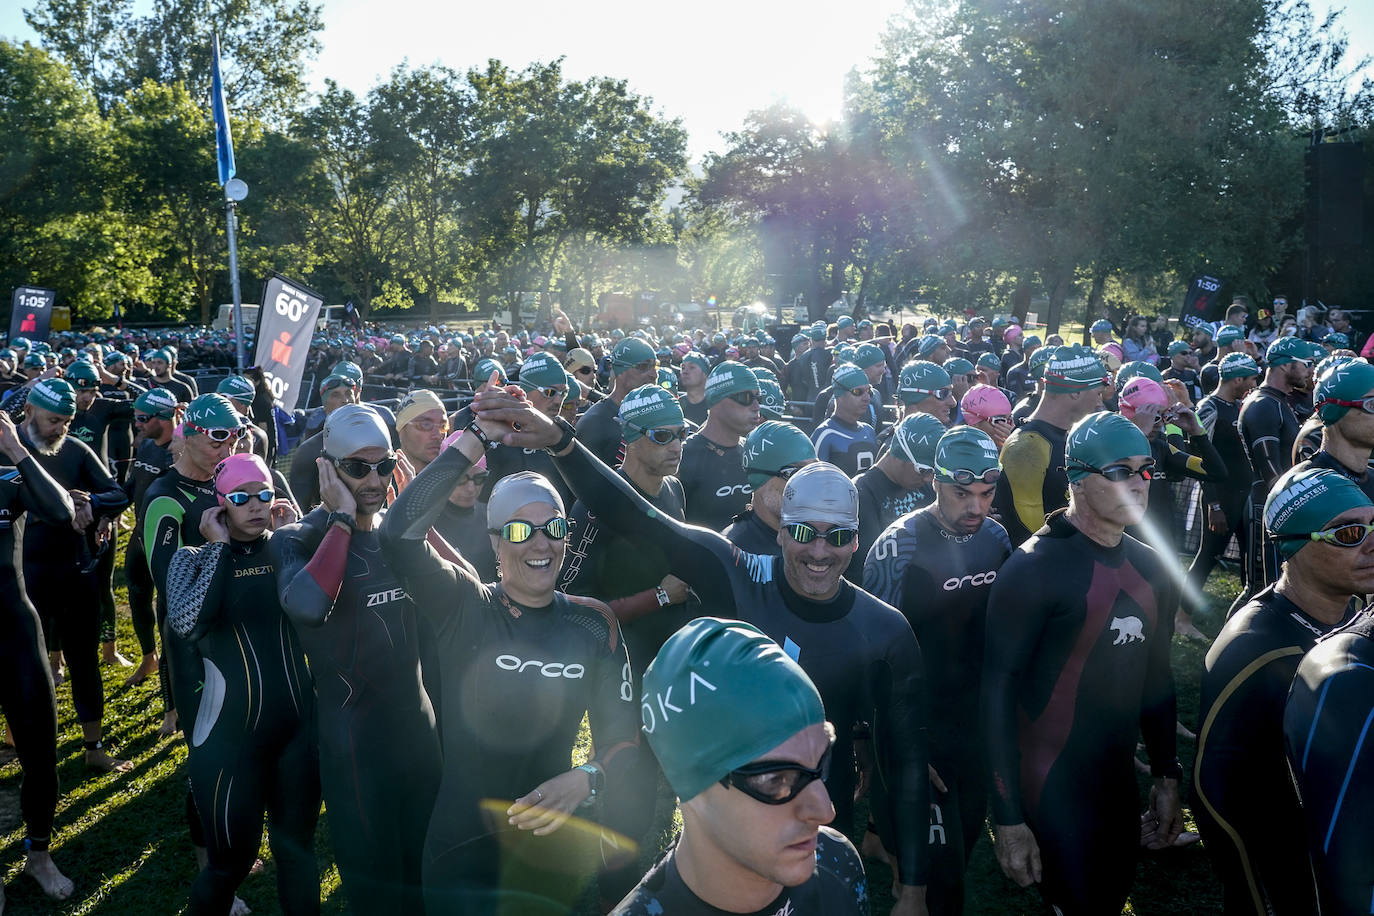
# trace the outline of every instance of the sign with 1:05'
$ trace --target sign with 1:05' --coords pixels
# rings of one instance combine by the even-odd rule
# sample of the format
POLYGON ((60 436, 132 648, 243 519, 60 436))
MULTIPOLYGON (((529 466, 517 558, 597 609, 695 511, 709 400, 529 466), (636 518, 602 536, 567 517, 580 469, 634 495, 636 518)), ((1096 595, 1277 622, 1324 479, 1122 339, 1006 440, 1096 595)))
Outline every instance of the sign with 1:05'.
POLYGON ((12 310, 9 331, 9 340, 13 341, 17 337, 24 337, 30 340, 46 340, 49 335, 53 306, 57 295, 52 289, 22 286, 14 289, 12 299, 12 310))
POLYGON ((316 322, 323 304, 323 298, 303 285, 274 274, 266 281, 259 311, 255 364, 261 367, 274 397, 289 411, 300 405, 301 383, 316 322))

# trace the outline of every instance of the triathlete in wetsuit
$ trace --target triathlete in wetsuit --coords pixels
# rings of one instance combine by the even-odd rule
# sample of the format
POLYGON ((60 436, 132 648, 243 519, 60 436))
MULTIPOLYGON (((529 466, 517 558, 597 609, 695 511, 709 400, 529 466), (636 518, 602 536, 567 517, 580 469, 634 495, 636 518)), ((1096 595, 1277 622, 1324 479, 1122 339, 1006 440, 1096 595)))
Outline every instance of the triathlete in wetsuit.
POLYGON ((784 489, 788 479, 803 467, 816 461, 815 450, 809 438, 796 427, 778 420, 765 420, 747 434, 744 445, 743 463, 751 489, 750 504, 722 534, 744 553, 779 556, 783 555, 779 543, 780 515, 784 489))
POLYGON ((657 364, 654 350, 643 340, 637 337, 626 337, 617 342, 610 355, 610 366, 614 379, 610 394, 590 407, 578 421, 578 437, 603 460, 613 465, 620 462, 622 443, 618 418, 619 405, 630 391, 642 385, 655 383, 657 379, 657 364))
MULTIPOLYGON (((1286 561, 1278 583, 1258 594, 1228 620, 1208 653, 1201 685, 1194 813, 1223 885, 1227 913, 1309 913, 1317 910, 1310 870, 1298 866, 1306 852, 1302 817, 1285 756, 1282 731, 1284 704, 1301 658, 1322 636, 1345 621, 1352 596, 1374 588, 1367 550, 1308 540, 1311 533, 1374 518, 1374 508, 1348 477, 1329 470, 1294 469, 1278 479, 1265 506, 1265 525, 1286 561)), ((1363 527, 1341 532, 1348 537, 1363 537, 1363 527)))
POLYGON ((745 468, 742 440, 760 421, 760 383, 756 376, 741 363, 726 360, 715 367, 708 377, 706 389, 709 410, 707 422, 684 445, 679 478, 685 490, 687 522, 721 532, 749 503, 751 491, 745 468))
POLYGON ((484 488, 487 473, 484 459, 460 478, 433 526, 434 531, 473 567, 474 571, 482 581, 493 581, 497 575, 496 559, 485 521, 486 503, 479 501, 479 494, 484 488))
POLYGON ((1152 846, 1170 845, 1182 828, 1177 789, 1181 773, 1175 753, 1175 693, 1168 659, 1175 601, 1173 582, 1158 554, 1123 532, 1143 515, 1148 484, 1139 473, 1150 463, 1150 444, 1134 425, 1119 415, 1099 411, 1071 428, 1065 452, 1072 484, 1069 509, 1057 513, 998 570, 988 606, 981 717, 988 749, 998 857, 1006 873, 1023 886, 1039 880, 1045 900, 1065 914, 1119 913, 1129 891, 1142 832, 1133 762, 1137 736, 1143 733, 1156 781, 1146 826, 1153 828, 1152 846))
POLYGON ((1303 466, 1336 470, 1350 478, 1370 499, 1374 501, 1374 473, 1370 473, 1371 452, 1374 448, 1374 415, 1364 409, 1365 400, 1374 395, 1374 367, 1364 360, 1347 358, 1332 361, 1321 370, 1314 389, 1315 418, 1320 424, 1320 449, 1303 466))
POLYGON ((835 762, 826 785, 838 811, 835 824, 852 827, 854 779, 852 737, 856 723, 873 721, 880 777, 887 781, 896 827, 899 882, 922 895, 927 876, 925 836, 928 824, 928 791, 924 715, 921 699, 921 654, 910 628, 898 612, 840 578, 853 550, 858 500, 851 485, 833 465, 813 464, 793 475, 785 490, 781 521, 808 540, 803 542, 788 534, 782 559, 744 554, 717 533, 667 520, 610 469, 573 443, 570 427, 551 430, 499 393, 489 393, 477 401, 479 412, 520 422, 523 431, 507 437, 533 445, 544 443, 561 456, 558 465, 580 497, 604 524, 628 537, 657 545, 669 558, 673 572, 694 588, 708 612, 747 620, 778 641, 816 682, 836 731, 835 762), (836 548, 816 525, 850 530, 850 540, 836 548))
POLYGON ((18 800, 25 827, 26 871, 36 878, 49 896, 63 900, 72 893, 73 883, 58 871, 48 852, 58 794, 56 759, 57 709, 51 673, 45 654, 38 617, 25 592, 21 546, 13 525, 23 513, 57 527, 70 527, 75 512, 67 491, 53 480, 25 448, 7 414, 0 414, 0 452, 9 466, 0 469, 0 644, 4 646, 4 664, 0 668, 0 707, 10 731, 23 774, 18 800))
POLYGON ((968 728, 978 720, 988 594, 1012 548, 1004 528, 988 516, 997 468, 997 449, 990 436, 968 427, 956 427, 941 438, 935 459, 937 502, 901 517, 881 534, 866 557, 863 584, 865 590, 902 611, 914 630, 928 668, 927 706, 930 711, 931 765, 944 784, 933 793, 930 838, 931 880, 926 901, 931 914, 963 912, 963 872, 983 828, 987 806, 986 761, 982 742, 968 728))
POLYGON ((613 829, 625 830, 624 782, 637 757, 637 718, 628 659, 616 620, 604 603, 555 591, 566 527, 558 492, 535 474, 510 475, 492 491, 487 524, 500 534, 501 580, 491 584, 478 583, 467 568, 443 559, 425 540, 444 496, 484 450, 475 425, 449 439, 452 444, 410 483, 382 522, 381 540, 386 557, 433 628, 443 669, 445 746, 465 750, 447 755, 425 845, 424 870, 425 907, 430 916, 491 911, 502 899, 528 901, 569 892, 568 874, 549 883, 558 864, 544 835, 554 832, 587 798, 605 799, 602 821, 613 829), (569 768, 569 758, 583 715, 589 718, 595 755, 585 768, 569 768), (515 844, 520 874, 503 887, 497 834, 515 844), (499 799, 507 826, 482 813, 485 799, 499 799))
POLYGON ((681 390, 679 401, 685 420, 691 423, 694 428, 706 422, 709 406, 705 397, 705 383, 711 368, 710 360, 700 353, 694 351, 688 353, 682 358, 679 383, 681 390))
MULTIPOLYGON (((1286 704, 1283 725, 1288 760, 1300 796, 1306 841, 1322 914, 1352 914, 1368 912, 1374 899, 1374 851, 1369 821, 1374 814, 1374 745, 1367 732, 1374 719, 1374 617, 1367 611, 1350 624, 1321 640, 1301 661, 1286 704)), ((1299 867, 1290 861, 1284 868, 1295 871, 1299 867)))
POLYGON ((894 427, 889 447, 870 470, 854 478, 859 500, 859 545, 847 575, 856 584, 864 580, 864 563, 869 550, 882 532, 900 517, 932 502, 935 498, 932 486, 935 446, 947 428, 935 417, 925 414, 914 414, 904 418, 894 427))
MULTIPOLYGON (((441 755, 433 708, 422 684, 416 610, 398 573, 383 556, 374 525, 396 460, 388 430, 378 413, 363 405, 346 405, 332 412, 326 420, 319 472, 322 505, 296 524, 277 530, 270 542, 282 608, 297 628, 316 686, 316 710, 322 790, 329 815, 330 834, 345 893, 356 913, 421 911, 421 852, 438 785, 441 755)), ((436 515, 453 486, 441 493, 430 493, 436 515)))
POLYGON ((864 371, 851 363, 843 363, 834 370, 835 387, 839 394, 834 400, 834 415, 817 425, 811 436, 819 460, 835 464, 852 477, 869 469, 877 458, 878 447, 874 427, 862 420, 868 413, 873 390, 864 371))
POLYGON ((154 606, 155 592, 143 539, 144 510, 147 504, 146 495, 148 489, 173 463, 170 445, 176 420, 177 403, 174 396, 164 389, 153 389, 136 398, 134 421, 139 433, 135 456, 125 480, 124 488, 135 511, 135 520, 125 552, 125 570, 132 625, 142 653, 142 660, 125 685, 140 683, 157 670, 157 618, 154 606))
POLYGON ((71 494, 80 531, 71 524, 55 525, 35 517, 26 526, 24 536, 24 576, 27 593, 45 624, 58 635, 71 676, 73 703, 82 726, 87 763, 108 770, 127 769, 131 764, 111 758, 101 745, 101 725, 104 709, 103 686, 99 669, 99 604, 90 551, 91 537, 102 519, 114 519, 128 506, 128 498, 105 466, 90 448, 66 434, 76 409, 74 391, 64 379, 52 378, 38 382, 30 389, 20 436, 47 473, 71 494))
POLYGON ((188 768, 209 856, 191 889, 190 914, 227 914, 233 904, 235 891, 254 865, 266 813, 282 911, 290 915, 319 913, 319 881, 312 840, 320 806, 319 763, 315 747, 314 694, 299 638, 282 611, 277 597, 275 569, 267 550, 270 505, 274 499, 269 468, 255 455, 234 455, 219 466, 214 485, 222 507, 206 511, 200 528, 210 537, 205 547, 185 546, 174 554, 168 573, 168 640, 190 642, 203 663, 202 671, 175 670, 174 691, 182 708, 198 707, 188 740, 188 768), (230 501, 248 499, 241 507, 230 501))

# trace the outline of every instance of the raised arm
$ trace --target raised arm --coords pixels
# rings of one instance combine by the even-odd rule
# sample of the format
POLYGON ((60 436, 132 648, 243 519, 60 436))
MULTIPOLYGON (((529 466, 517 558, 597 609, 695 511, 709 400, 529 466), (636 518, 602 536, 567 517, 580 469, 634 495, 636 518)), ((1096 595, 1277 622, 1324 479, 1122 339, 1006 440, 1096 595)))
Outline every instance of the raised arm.
POLYGON ((183 547, 174 554, 170 562, 167 580, 167 630, 180 638, 192 643, 200 639, 213 624, 221 608, 227 574, 230 565, 227 561, 229 546, 227 542, 215 541, 200 547, 183 547))
POLYGON ((0 452, 13 465, 20 475, 19 494, 24 509, 42 521, 57 526, 69 526, 74 518, 74 507, 69 493, 54 480, 31 455, 19 437, 13 422, 8 415, 0 412, 0 452))

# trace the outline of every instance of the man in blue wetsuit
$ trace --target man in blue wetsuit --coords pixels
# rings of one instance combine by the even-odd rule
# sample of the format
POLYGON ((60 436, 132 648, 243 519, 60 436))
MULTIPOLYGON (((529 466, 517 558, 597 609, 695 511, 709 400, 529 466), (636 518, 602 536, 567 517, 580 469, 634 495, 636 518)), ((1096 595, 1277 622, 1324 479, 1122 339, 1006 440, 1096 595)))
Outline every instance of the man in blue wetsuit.
POLYGON ((1144 516, 1152 462, 1149 441, 1131 422, 1117 414, 1097 412, 1074 423, 1065 440, 1070 504, 1054 514, 1000 568, 989 597, 980 713, 989 756, 991 797, 997 826, 996 852, 1004 872, 1021 886, 1040 882, 1045 900, 1064 914, 1118 913, 1127 899, 1142 832, 1133 761, 1137 737, 1143 734, 1155 778, 1147 819, 1152 849, 1170 845, 1182 830, 1179 790, 1181 771, 1175 752, 1176 698, 1168 660, 1176 595, 1163 558, 1124 531, 1144 516))
POLYGON ((929 670, 927 696, 930 713, 931 765, 938 780, 933 787, 930 844, 932 870, 927 902, 932 914, 957 914, 963 911, 963 875, 973 847, 983 830, 987 804, 985 754, 976 734, 970 735, 969 723, 977 722, 987 601, 999 569, 1012 550, 1005 528, 988 516, 999 470, 997 446, 986 433, 961 425, 942 435, 934 452, 936 502, 902 516, 882 532, 867 555, 862 583, 867 591, 903 612, 916 634, 929 670))
POLYGON ((670 638, 648 669, 641 708, 644 732, 682 806, 683 830, 676 844, 664 854, 613 912, 615 916, 711 916, 723 912, 858 914, 868 913, 867 884, 858 854, 841 832, 825 826, 835 811, 822 781, 830 764, 835 736, 811 678, 774 642, 747 623, 699 617, 670 638))
POLYGON ((851 363, 842 363, 834 370, 833 381, 835 395, 833 400, 834 414, 817 426, 811 436, 819 460, 835 464, 852 477, 869 469, 875 461, 878 448, 873 426, 866 422, 873 390, 864 371, 851 363))
POLYGON ((1315 913, 1316 897, 1310 871, 1305 866, 1305 831, 1283 744, 1283 711, 1300 659, 1321 637, 1349 619, 1352 596, 1374 592, 1374 569, 1359 526, 1374 516, 1369 500, 1347 476, 1332 470, 1295 468, 1279 478, 1265 503, 1265 528, 1284 559, 1279 581, 1255 596, 1228 620, 1208 653, 1201 688, 1194 785, 1196 818, 1223 885, 1226 914, 1315 913), (1359 538, 1364 549, 1353 552, 1342 544, 1359 538))

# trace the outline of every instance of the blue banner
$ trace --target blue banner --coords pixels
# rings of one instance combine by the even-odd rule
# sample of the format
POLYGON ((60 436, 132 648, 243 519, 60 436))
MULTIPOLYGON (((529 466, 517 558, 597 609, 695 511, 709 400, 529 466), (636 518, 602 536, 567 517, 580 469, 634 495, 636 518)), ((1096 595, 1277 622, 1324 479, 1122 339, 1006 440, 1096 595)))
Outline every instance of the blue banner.
POLYGON ((216 147, 219 183, 224 186, 236 173, 231 133, 227 108, 224 98, 218 38, 216 34, 213 39, 212 82, 212 109, 215 126, 216 147))

